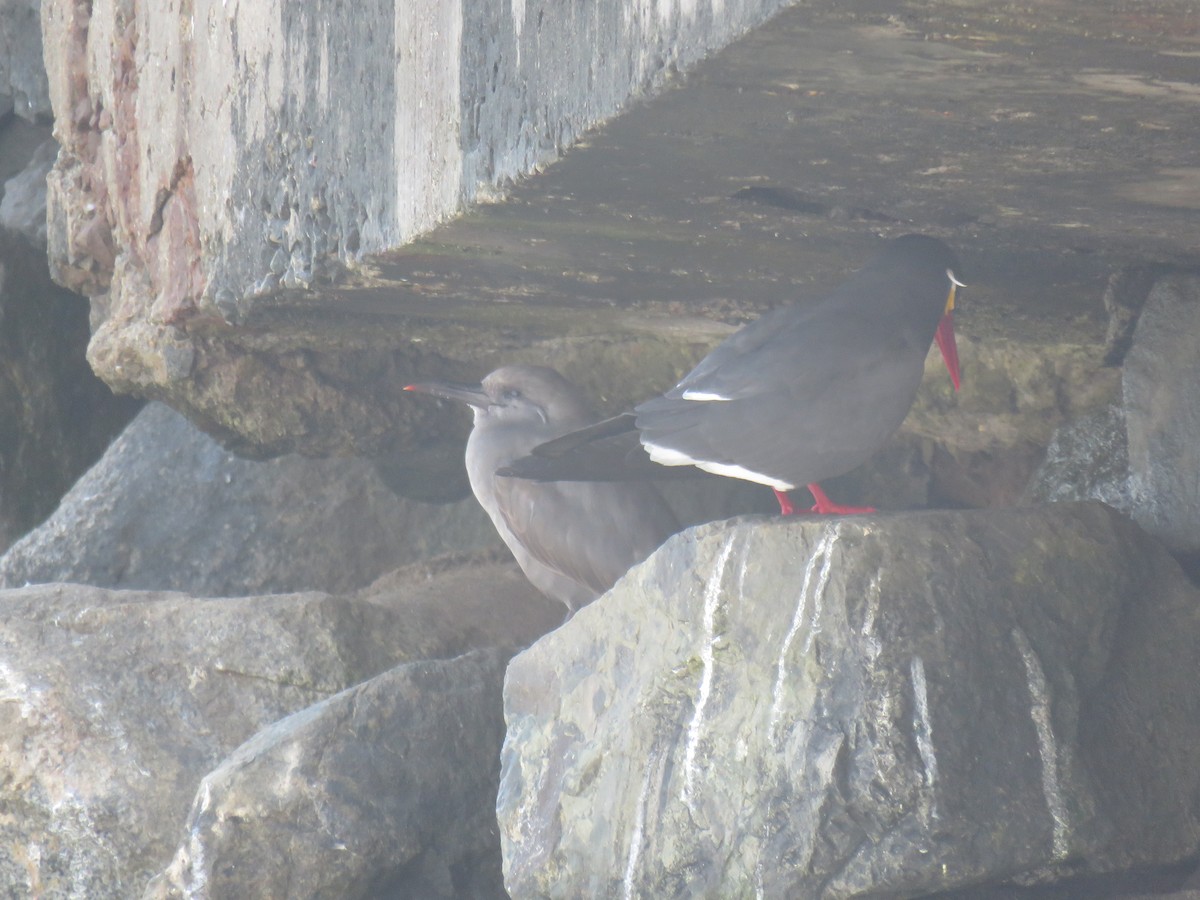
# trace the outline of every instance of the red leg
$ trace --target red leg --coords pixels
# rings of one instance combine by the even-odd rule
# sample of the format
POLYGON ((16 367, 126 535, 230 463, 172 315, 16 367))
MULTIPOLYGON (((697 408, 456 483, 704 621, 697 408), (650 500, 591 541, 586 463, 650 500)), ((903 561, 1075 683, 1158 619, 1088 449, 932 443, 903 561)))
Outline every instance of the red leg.
POLYGON ((871 513, 877 511, 872 507, 862 507, 844 506, 837 504, 830 500, 817 483, 811 483, 806 486, 816 502, 811 509, 812 512, 823 515, 845 515, 871 513))
POLYGON ((781 515, 793 515, 796 511, 787 493, 776 489, 773 489, 780 507, 781 515))

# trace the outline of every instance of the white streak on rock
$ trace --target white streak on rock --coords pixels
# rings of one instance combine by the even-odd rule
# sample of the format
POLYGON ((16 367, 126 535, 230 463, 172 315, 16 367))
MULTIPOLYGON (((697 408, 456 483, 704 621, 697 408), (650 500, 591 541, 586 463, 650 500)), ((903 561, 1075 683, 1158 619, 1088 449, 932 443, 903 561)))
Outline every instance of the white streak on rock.
POLYGON ((23 678, 4 661, 0 659, 0 702, 14 702, 18 704, 22 719, 29 719, 35 710, 29 700, 31 695, 43 693, 39 691, 32 691, 27 681, 23 678))
POLYGON ((832 548, 838 537, 837 533, 831 526, 827 526, 826 532, 823 538, 824 548, 824 555, 817 583, 813 593, 813 606, 810 625, 803 648, 803 654, 807 655, 811 649, 815 637, 820 631, 820 622, 823 609, 823 597, 830 576, 832 560, 832 548))
POLYGON ((705 586, 703 618, 705 641, 701 648, 702 673, 694 712, 688 731, 684 762, 685 782, 681 797, 690 810, 696 775, 695 766, 695 755, 711 690, 714 662, 714 650, 717 639, 715 623, 716 612, 721 594, 721 587, 726 567, 732 551, 734 536, 732 531, 727 537, 721 550, 716 564, 705 586))
POLYGON ((745 580, 751 555, 749 551, 750 545, 750 540, 743 541, 740 555, 740 563, 738 568, 737 585, 737 598, 739 602, 743 601, 745 597, 745 580))
MULTIPOLYGON (((937 762, 932 739, 932 727, 928 701, 927 684, 923 660, 919 657, 913 657, 911 664, 911 678, 913 683, 915 712, 913 725, 918 751, 921 757, 927 786, 933 791, 937 778, 937 762)), ((935 798, 931 810, 932 818, 939 818, 935 798)))
MULTIPOLYGON (((208 896, 209 864, 205 852, 205 815, 200 815, 188 835, 186 852, 181 850, 172 862, 170 870, 182 884, 184 899, 191 900, 208 896)), ((212 808, 213 800, 211 783, 206 779, 201 781, 197 799, 201 814, 206 813, 212 808)))
POLYGON ((880 577, 877 572, 872 578, 868 589, 867 602, 861 633, 867 646, 867 655, 872 662, 877 660, 882 651, 882 643, 875 629, 878 616, 881 596, 880 577))
POLYGON ((1068 849, 1069 815, 1060 789, 1058 766, 1058 754, 1051 716, 1050 704, 1044 672, 1037 655, 1023 632, 1018 627, 1012 630, 1012 638, 1022 658, 1026 670, 1028 687, 1032 703, 1030 714, 1037 734, 1039 753, 1042 766, 1042 784, 1048 810, 1052 820, 1052 850, 1054 858, 1061 859, 1067 857, 1068 849))
POLYGON ((631 836, 623 882, 623 897, 627 900, 634 898, 634 882, 644 840, 646 816, 649 795, 655 771, 659 769, 661 750, 656 747, 652 752, 646 766, 639 795, 633 831, 631 836))
POLYGON ((758 850, 758 854, 755 866, 755 892, 756 900, 765 900, 764 852, 768 845, 771 833, 771 817, 773 800, 768 797, 764 820, 764 826, 763 833, 758 850))
POLYGON ((823 595, 831 569, 832 551, 839 535, 834 525, 827 525, 823 536, 806 566, 800 594, 790 627, 783 641, 777 661, 777 671, 772 696, 772 703, 769 721, 769 732, 771 739, 775 740, 782 702, 783 686, 787 678, 787 659, 790 648, 804 621, 808 595, 813 576, 819 561, 821 568, 814 597, 814 610, 810 626, 810 630, 804 649, 806 654, 811 647, 813 636, 817 628, 823 595))

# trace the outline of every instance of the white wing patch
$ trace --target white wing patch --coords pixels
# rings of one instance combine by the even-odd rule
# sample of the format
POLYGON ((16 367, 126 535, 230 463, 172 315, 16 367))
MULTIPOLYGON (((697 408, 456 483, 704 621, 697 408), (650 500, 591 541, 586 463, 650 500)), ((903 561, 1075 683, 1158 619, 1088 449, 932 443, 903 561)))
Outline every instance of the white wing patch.
POLYGON ((652 461, 661 465, 669 466, 692 465, 710 473, 739 479, 765 485, 780 491, 792 491, 796 486, 769 475, 754 472, 740 465, 698 460, 676 449, 650 443, 643 444, 652 461))
POLYGON ((697 461, 681 451, 674 449, 650 443, 644 443, 644 447, 653 462, 666 466, 697 465, 697 461))
POLYGON ((731 398, 719 395, 718 393, 690 390, 685 390, 682 395, 683 399, 692 401, 709 402, 729 402, 731 398))

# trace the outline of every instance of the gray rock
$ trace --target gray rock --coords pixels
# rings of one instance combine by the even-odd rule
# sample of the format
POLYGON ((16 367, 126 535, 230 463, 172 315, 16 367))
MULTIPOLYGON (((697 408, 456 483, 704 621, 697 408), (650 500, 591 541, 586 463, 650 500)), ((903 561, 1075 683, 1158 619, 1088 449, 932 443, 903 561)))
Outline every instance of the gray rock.
POLYGON ((259 463, 233 456, 167 406, 150 404, 69 492, 47 522, 15 544, 0 560, 0 587, 65 580, 105 587, 177 590, 199 595, 230 596, 297 590, 345 591, 360 588, 396 566, 448 552, 468 552, 502 547, 483 511, 471 499, 458 504, 435 506, 399 499, 382 484, 369 462, 362 460, 311 460, 293 456, 259 463))
POLYGON ((37 148, 25 169, 4 183, 3 197, 0 201, 0 226, 23 235, 35 246, 45 249, 47 241, 46 214, 46 177, 57 156, 58 144, 51 138, 37 148))
POLYGON ((140 408, 140 400, 115 396, 90 370, 84 357, 88 336, 88 313, 85 301, 50 282, 44 255, 22 237, 0 230, 0 552, 52 513, 62 496, 81 474, 100 457, 108 443, 140 408))
MULTIPOLYGON (((179 594, 113 592, 74 585, 48 585, 0 593, 0 810, 0 896, 123 898, 140 895, 152 877, 167 867, 184 834, 182 827, 199 782, 241 744, 272 723, 408 661, 459 655, 479 646, 522 647, 562 618, 555 605, 536 596, 513 564, 490 564, 470 570, 418 567, 355 597, 306 594, 230 599, 199 599, 179 594)), ((412 797, 391 797, 387 786, 367 779, 376 764, 397 769, 389 754, 404 750, 401 743, 374 745, 367 738, 384 713, 368 712, 369 702, 355 723, 363 756, 356 759, 353 740, 323 763, 330 799, 323 831, 294 837, 330 853, 353 804, 339 809, 337 798, 373 791, 381 809, 401 810, 412 797)), ((499 747, 498 725, 458 733, 464 754, 487 739, 499 747)), ((419 675, 399 676, 338 702, 383 700, 376 692, 419 675)), ((480 685, 463 675, 463 692, 473 698, 480 685)), ((462 780, 494 778, 494 772, 472 771, 462 780)), ((463 720, 448 715, 443 727, 451 730, 463 720)), ((442 751, 449 760, 460 749, 444 744, 442 751)), ((463 848, 479 831, 467 829, 463 848)), ((498 664, 478 662, 481 674, 498 664)), ((452 691, 440 708, 457 703, 452 691)), ((462 698, 463 710, 479 700, 462 698)))
POLYGON ((0 7, 0 96, 7 100, 7 106, 18 115, 29 121, 46 118, 51 114, 46 71, 43 62, 43 50, 40 15, 41 0, 6 0, 0 7))
POLYGON ((0 769, 6 773, 2 805, 20 812, 0 823, 0 885, 13 896, 23 893, 96 898, 134 896, 171 857, 180 823, 199 778, 237 745, 263 726, 370 676, 404 658, 391 644, 402 634, 403 622, 384 610, 317 595, 202 601, 179 595, 107 592, 86 587, 54 585, 0 593, 0 659, 5 681, 0 769))
POLYGON ((1058 428, 1047 447, 1043 461, 1032 477, 1025 493, 1025 501, 1037 503, 1098 500, 1126 513, 1130 513, 1132 505, 1129 486, 1129 464, 1124 410, 1119 406, 1113 405, 1058 428))
POLYGON ((1176 274, 1161 278, 1150 292, 1124 363, 1124 391, 1134 520, 1178 552, 1200 553, 1200 389, 1200 275, 1176 274))
POLYGON ((1129 350, 1141 311, 1155 282, 1170 270, 1165 265, 1143 264, 1123 266, 1110 275, 1103 296, 1103 303, 1108 316, 1108 326, 1106 332, 1104 365, 1109 366, 1120 366, 1129 350))
POLYGON ((325 898, 504 898, 495 811, 499 751, 504 734, 500 695, 505 659, 493 651, 481 651, 447 661, 427 661, 400 666, 289 717, 257 734, 202 780, 187 821, 186 836, 171 865, 147 890, 145 900, 202 896, 214 900, 250 897, 325 898))
POLYGON ((1200 743, 1200 597, 1168 555, 1131 523, 1100 504, 1060 504, 1040 508, 854 517, 834 521, 738 520, 698 528, 675 537, 605 596, 512 661, 505 684, 506 736, 499 802, 506 886, 513 896, 909 896, 997 879, 1052 876, 1064 870, 1103 871, 1182 860, 1200 846, 1195 755, 1200 743))

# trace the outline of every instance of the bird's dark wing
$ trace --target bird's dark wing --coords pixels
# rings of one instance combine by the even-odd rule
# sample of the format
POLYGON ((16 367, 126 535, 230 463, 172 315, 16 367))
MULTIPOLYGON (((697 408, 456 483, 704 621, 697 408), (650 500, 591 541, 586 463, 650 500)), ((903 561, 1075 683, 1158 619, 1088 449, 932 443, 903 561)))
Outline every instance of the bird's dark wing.
POLYGON ((803 308, 792 306, 770 311, 724 340, 706 356, 672 389, 664 395, 670 398, 679 398, 685 393, 715 394, 730 399, 740 399, 755 394, 761 387, 761 383, 740 373, 739 361, 753 357, 769 345, 780 343, 787 336, 781 332, 781 326, 787 325, 789 331, 794 331, 800 320, 810 317, 811 313, 803 308))
POLYGON ((809 390, 806 383, 853 370, 876 351, 879 342, 890 340, 890 327, 864 299, 880 293, 881 285, 855 283, 844 285, 820 300, 795 304, 770 311, 718 345, 671 390, 636 407, 639 429, 648 407, 662 399, 679 400, 691 397, 702 403, 751 399, 778 391, 809 390))
POLYGON ((542 484, 517 478, 496 477, 495 496, 504 519, 531 555, 546 565, 600 592, 606 591, 626 570, 643 560, 680 527, 677 520, 655 489, 644 484, 559 482, 542 484))
POLYGON ((496 475, 541 482, 568 481, 606 482, 657 479, 695 475, 694 470, 675 468, 669 469, 652 462, 640 442, 632 413, 627 413, 575 431, 535 447, 530 454, 499 469, 496 475))
POLYGON ((831 316, 825 309, 776 321, 772 333, 751 355, 724 354, 722 366, 707 369, 704 379, 685 379, 679 388, 637 406, 636 423, 643 444, 686 459, 740 467, 793 484, 834 476, 858 464, 897 427, 912 401, 929 345, 916 346, 905 329, 887 326, 859 309, 849 308, 831 316))
POLYGON ((633 413, 624 413, 572 431, 539 445, 532 450, 533 455, 546 458, 562 456, 580 446, 635 431, 634 417, 633 413))

